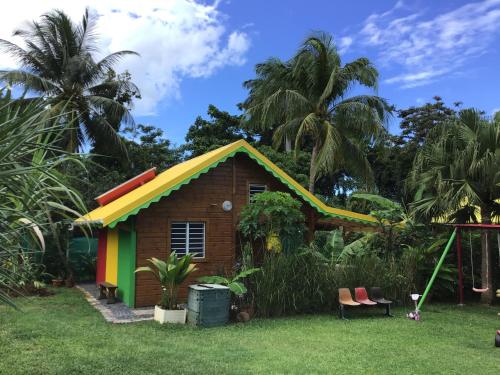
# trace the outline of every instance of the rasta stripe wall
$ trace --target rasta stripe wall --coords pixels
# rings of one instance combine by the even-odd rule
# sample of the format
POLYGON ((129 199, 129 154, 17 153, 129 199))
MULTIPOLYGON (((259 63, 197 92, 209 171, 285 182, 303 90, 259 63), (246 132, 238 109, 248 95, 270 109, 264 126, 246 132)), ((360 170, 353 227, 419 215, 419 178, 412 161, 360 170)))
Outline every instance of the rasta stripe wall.
POLYGON ((98 237, 97 265, 96 268, 96 283, 100 283, 105 281, 106 269, 106 258, 107 236, 107 228, 103 228, 99 230, 98 237))
POLYGON ((104 228, 99 231, 96 282, 107 282, 118 286, 118 296, 128 307, 135 307, 135 272, 136 235, 134 226, 124 228, 118 227, 112 229, 108 228, 104 228))
POLYGON ((136 233, 133 227, 132 230, 123 230, 119 229, 118 238, 119 236, 118 245, 118 276, 117 274, 118 296, 124 303, 130 307, 135 307, 135 280, 136 258, 136 233))
POLYGON ((105 281, 113 284, 117 285, 118 263, 118 229, 114 228, 115 229, 108 229, 107 234, 107 240, 106 263, 106 276, 105 281))

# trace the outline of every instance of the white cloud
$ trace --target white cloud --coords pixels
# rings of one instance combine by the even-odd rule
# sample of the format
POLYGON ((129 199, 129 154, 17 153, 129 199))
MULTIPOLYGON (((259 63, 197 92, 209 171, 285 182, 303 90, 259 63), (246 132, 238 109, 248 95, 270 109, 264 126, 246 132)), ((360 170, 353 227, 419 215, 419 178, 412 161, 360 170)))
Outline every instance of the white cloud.
POLYGON ((380 14, 372 14, 365 21, 356 38, 360 44, 366 47, 373 47, 379 50, 380 63, 385 66, 393 66, 397 64, 403 68, 403 73, 385 80, 386 83, 399 84, 403 87, 413 87, 423 85, 437 80, 444 75, 455 74, 465 67, 474 58, 486 53, 496 35, 500 30, 500 0, 488 0, 481 2, 469 3, 446 13, 426 18, 426 11, 410 12, 408 7, 400 1, 390 10, 380 14))
MULTIPOLYGON (((16 42, 21 42, 11 36, 13 30, 21 26, 23 22, 38 19, 40 15, 54 8, 63 9, 74 21, 80 21, 86 5, 99 15, 97 26, 103 54, 125 49, 139 52, 141 57, 128 57, 118 66, 118 70, 128 69, 141 90, 142 100, 137 103, 134 112, 139 115, 154 114, 159 102, 165 99, 181 97, 180 85, 183 79, 189 77, 208 77, 225 66, 245 64, 245 54, 250 46, 250 38, 246 32, 235 30, 227 30, 225 23, 226 16, 218 10, 218 2, 208 5, 189 0, 88 0, 84 1, 50 0, 41 1, 34 0, 5 3, 0 18, 0 38, 16 42)), ((0 53, 0 67, 15 67, 15 62, 8 56, 0 53)))
POLYGON ((352 44, 353 42, 353 38, 349 36, 345 36, 340 38, 340 41, 338 45, 338 50, 340 54, 344 54, 349 48, 352 44))

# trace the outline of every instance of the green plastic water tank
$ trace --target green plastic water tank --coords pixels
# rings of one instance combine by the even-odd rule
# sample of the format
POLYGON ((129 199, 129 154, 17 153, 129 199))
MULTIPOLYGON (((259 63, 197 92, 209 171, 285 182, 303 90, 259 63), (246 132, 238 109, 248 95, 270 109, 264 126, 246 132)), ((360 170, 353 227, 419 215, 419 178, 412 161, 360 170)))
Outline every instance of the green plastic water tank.
POLYGON ((229 318, 230 298, 230 291, 228 287, 216 284, 197 284, 189 286, 188 301, 188 323, 204 327, 212 327, 226 324, 229 318))

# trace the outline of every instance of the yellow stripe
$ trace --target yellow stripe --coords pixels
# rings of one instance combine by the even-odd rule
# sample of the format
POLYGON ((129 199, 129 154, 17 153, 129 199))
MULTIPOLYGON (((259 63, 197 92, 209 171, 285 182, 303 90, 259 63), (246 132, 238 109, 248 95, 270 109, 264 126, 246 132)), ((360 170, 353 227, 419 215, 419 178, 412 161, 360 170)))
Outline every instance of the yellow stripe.
POLYGON ((117 285, 118 267, 118 228, 111 229, 109 228, 107 233, 107 241, 106 264, 106 274, 105 278, 107 282, 117 285))

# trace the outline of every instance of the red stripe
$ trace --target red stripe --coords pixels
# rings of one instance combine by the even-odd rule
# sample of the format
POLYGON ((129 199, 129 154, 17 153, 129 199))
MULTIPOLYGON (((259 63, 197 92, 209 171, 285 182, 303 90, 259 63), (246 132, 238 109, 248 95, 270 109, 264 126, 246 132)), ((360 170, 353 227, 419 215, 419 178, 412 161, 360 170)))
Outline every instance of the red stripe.
POLYGON ((96 269, 96 283, 105 282, 106 264, 107 239, 107 228, 99 229, 98 242, 97 262, 96 269))
POLYGON ((98 205, 103 206, 115 200, 133 190, 141 186, 147 182, 155 178, 156 174, 156 167, 148 170, 142 173, 104 193, 94 199, 100 204, 98 205))

